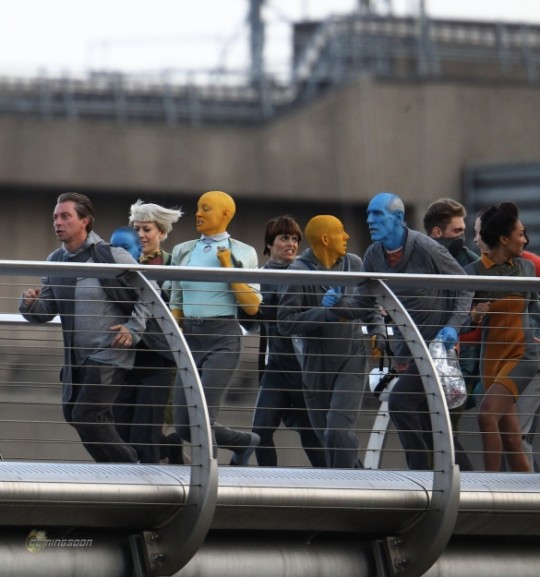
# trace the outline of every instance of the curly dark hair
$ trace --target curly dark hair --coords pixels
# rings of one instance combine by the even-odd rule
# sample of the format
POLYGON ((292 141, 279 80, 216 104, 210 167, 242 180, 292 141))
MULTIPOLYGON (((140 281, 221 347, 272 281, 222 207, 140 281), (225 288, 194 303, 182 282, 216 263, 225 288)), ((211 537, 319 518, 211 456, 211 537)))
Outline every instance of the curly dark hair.
POLYGON ((504 202, 498 205, 488 207, 480 216, 480 235, 485 244, 490 248, 494 248, 498 246, 501 236, 510 236, 516 225, 519 219, 519 212, 517 206, 511 202, 504 202))

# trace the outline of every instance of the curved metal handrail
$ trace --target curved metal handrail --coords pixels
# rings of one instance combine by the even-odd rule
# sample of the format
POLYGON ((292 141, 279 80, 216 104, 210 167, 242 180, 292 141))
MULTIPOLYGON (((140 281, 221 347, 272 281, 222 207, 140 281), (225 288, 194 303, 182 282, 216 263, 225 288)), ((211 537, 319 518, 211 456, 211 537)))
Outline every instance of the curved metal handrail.
POLYGON ((400 326, 400 330, 414 356, 423 384, 431 417, 434 449, 433 454, 434 467, 431 497, 427 511, 407 530, 398 535, 386 538, 386 550, 392 562, 391 567, 395 575, 406 577, 418 577, 430 568, 443 552, 450 538, 457 519, 459 504, 459 469, 455 464, 455 459, 451 425, 443 388, 426 344, 414 322, 397 297, 383 281, 368 281, 367 286, 372 294, 377 296, 385 310, 392 310, 393 321, 400 326))
POLYGON ((191 455, 190 480, 188 496, 184 507, 162 526, 132 541, 132 552, 136 561, 139 548, 135 544, 143 545, 144 559, 148 572, 153 575, 172 575, 183 567, 197 551, 203 542, 210 527, 216 505, 217 489, 217 462, 213 455, 213 438, 204 393, 195 363, 183 335, 170 311, 155 289, 139 270, 137 274, 139 283, 136 288, 141 290, 141 297, 158 323, 173 355, 177 366, 175 386, 183 386, 188 406, 192 444, 191 455))
POLYGON ((183 383, 193 400, 200 397, 201 401, 189 419, 193 425, 197 419, 204 423, 202 431, 197 428, 192 431, 194 442, 193 464, 191 472, 189 502, 184 511, 173 512, 170 520, 138 540, 133 540, 133 551, 140 556, 140 564, 147 563, 147 571, 155 575, 164 575, 180 568, 203 540, 212 520, 216 495, 216 463, 212 457, 210 428, 205 420, 204 397, 200 389, 200 382, 182 335, 170 313, 143 274, 150 278, 181 278, 255 282, 266 280, 311 284, 314 278, 335 279, 337 284, 350 286, 364 281, 371 293, 380 299, 384 307, 393 311, 393 316, 416 359, 423 382, 431 417, 435 448, 433 479, 431 490, 426 486, 427 507, 418 512, 405 529, 384 539, 392 573, 406 577, 416 577, 426 572, 444 550, 455 527, 458 514, 460 481, 458 469, 454 464, 454 451, 449 419, 442 388, 425 343, 409 315, 391 290, 393 286, 416 287, 419 282, 429 282, 432 286, 493 288, 494 282, 499 289, 508 286, 523 288, 538 288, 539 280, 535 278, 489 279, 471 276, 453 277, 438 275, 381 275, 361 273, 329 273, 289 271, 266 271, 239 269, 186 269, 178 267, 156 267, 86 264, 76 266, 58 263, 0 261, 0 270, 23 275, 50 274, 51 268, 62 269, 64 274, 80 274, 81 269, 95 277, 102 275, 114 276, 126 269, 138 271, 144 300, 151 304, 151 308, 168 340, 172 350, 177 350, 176 361, 182 372, 186 366, 190 374, 182 374, 183 383), (202 441, 199 434, 209 441, 202 441))
POLYGON ((89 263, 58 263, 44 262, 36 263, 5 261, 0 265, 0 270, 8 269, 22 275, 51 274, 51 269, 61 270, 66 277, 77 277, 82 272, 95 278, 112 278, 127 270, 133 270, 137 273, 134 288, 140 291, 140 298, 147 306, 152 316, 157 322, 177 365, 176 386, 184 386, 188 407, 192 444, 189 489, 187 498, 170 518, 159 527, 131 538, 131 548, 134 561, 140 575, 171 575, 183 567, 197 551, 203 542, 210 527, 215 508, 217 492, 217 462, 213 455, 213 438, 204 393, 197 369, 188 346, 173 316, 154 286, 137 266, 89 263))

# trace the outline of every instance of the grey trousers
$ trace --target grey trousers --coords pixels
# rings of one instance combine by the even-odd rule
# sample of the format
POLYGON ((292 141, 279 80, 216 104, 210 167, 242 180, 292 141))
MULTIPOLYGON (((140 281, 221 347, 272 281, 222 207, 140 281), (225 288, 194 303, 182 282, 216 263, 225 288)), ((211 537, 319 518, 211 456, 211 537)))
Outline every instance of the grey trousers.
MULTIPOLYGON (((216 422, 225 393, 239 361, 241 348, 241 327, 235 318, 221 318, 204 319, 184 319, 183 324, 184 335, 198 369, 202 384, 208 409, 210 421, 214 434, 216 446, 232 450, 246 447, 251 439, 251 434, 223 426, 216 422)), ((174 422, 177 432, 183 440, 190 441, 189 417, 185 394, 183 388, 177 385, 174 390, 174 422)))
POLYGON ((334 366, 330 361, 324 368, 319 361, 316 365, 317 371, 311 369, 309 360, 304 362, 303 375, 305 390, 305 400, 310 422, 324 449, 326 460, 326 466, 330 468, 358 468, 363 466, 359 456, 360 445, 357 434, 357 422, 359 417, 363 396, 365 381, 365 370, 358 366, 357 359, 353 358, 341 366, 334 366))
POLYGON ((110 462, 114 463, 131 462, 137 462, 138 458, 135 449, 124 441, 117 431, 113 415, 113 406, 119 394, 126 375, 128 371, 113 366, 93 363, 73 369, 73 382, 71 399, 63 407, 64 417, 76 430, 85 448, 96 462, 110 462))

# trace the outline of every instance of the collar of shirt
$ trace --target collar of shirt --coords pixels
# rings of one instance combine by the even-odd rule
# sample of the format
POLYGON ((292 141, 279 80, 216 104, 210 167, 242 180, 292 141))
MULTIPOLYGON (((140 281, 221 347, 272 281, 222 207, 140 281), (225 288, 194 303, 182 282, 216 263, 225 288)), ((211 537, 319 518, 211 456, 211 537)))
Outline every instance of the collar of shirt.
POLYGON ((208 244, 212 242, 219 242, 225 240, 226 240, 230 237, 229 233, 226 232, 215 235, 211 235, 209 236, 205 235, 201 235, 201 239, 199 239, 207 244, 208 244))
MULTIPOLYGON (((497 264, 491 259, 490 258, 487 253, 482 253, 481 257, 480 258, 486 269, 490 269, 491 268, 497 264)), ((514 265, 514 259, 510 259, 501 264, 508 264, 512 266, 514 265)))

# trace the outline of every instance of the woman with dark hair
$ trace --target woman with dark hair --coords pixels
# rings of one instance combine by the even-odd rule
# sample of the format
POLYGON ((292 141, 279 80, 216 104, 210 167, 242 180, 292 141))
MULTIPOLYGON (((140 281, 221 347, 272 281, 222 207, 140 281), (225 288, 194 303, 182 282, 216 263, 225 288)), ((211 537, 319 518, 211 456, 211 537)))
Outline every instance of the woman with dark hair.
MULTIPOLYGON (((264 466, 277 466, 277 454, 273 438, 275 432, 282 422, 296 429, 299 433, 303 447, 312 465, 316 467, 326 467, 324 453, 317 436, 311 426, 304 399, 300 364, 297 360, 291 337, 281 335, 277 327, 277 309, 280 297, 280 290, 276 284, 261 283, 262 304, 258 313, 261 324, 260 388, 253 421, 253 432, 260 436, 261 441, 256 450, 258 464, 264 466)), ((286 269, 295 260, 302 235, 299 225, 294 219, 288 216, 280 216, 267 222, 264 237, 264 254, 270 257, 263 269, 286 269)))
MULTIPOLYGON (((523 291, 478 290, 475 294, 475 303, 471 315, 472 323, 481 326, 482 332, 481 355, 481 377, 485 393, 478 414, 478 421, 482 436, 485 471, 500 471, 503 450, 507 455, 508 463, 512 471, 531 471, 530 463, 524 451, 515 403, 536 373, 538 366, 537 345, 534 340, 529 318, 529 312, 538 313, 538 293, 523 291)), ((521 257, 527 242, 524 226, 519 219, 518 208, 512 203, 506 202, 496 206, 491 206, 481 214, 479 234, 484 248, 480 259, 464 268, 468 274, 488 276, 536 276, 533 264, 521 257)))

